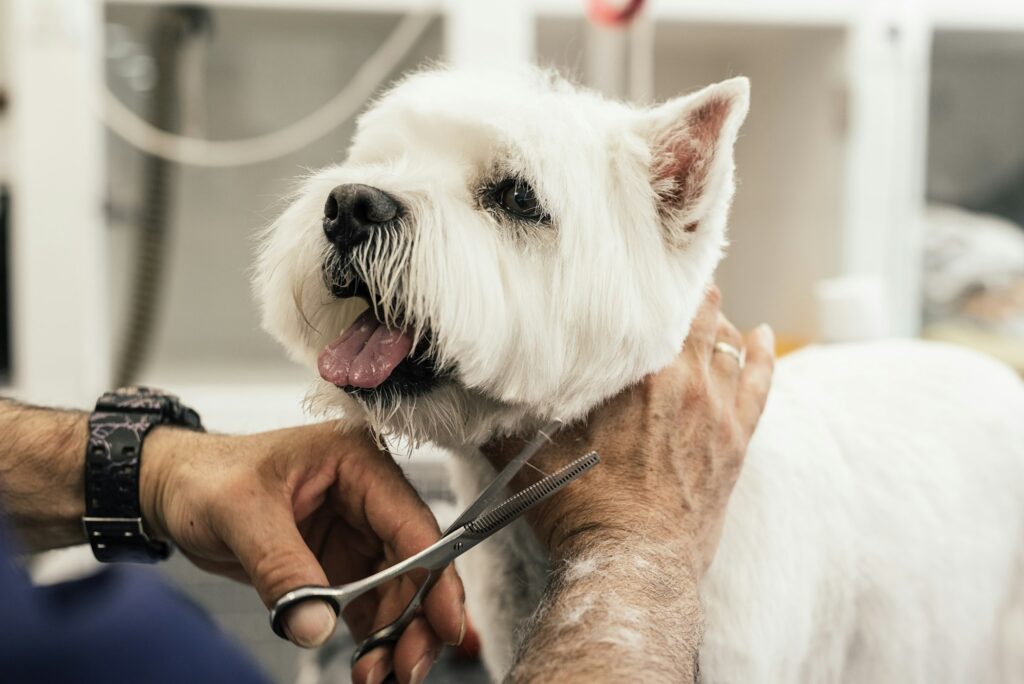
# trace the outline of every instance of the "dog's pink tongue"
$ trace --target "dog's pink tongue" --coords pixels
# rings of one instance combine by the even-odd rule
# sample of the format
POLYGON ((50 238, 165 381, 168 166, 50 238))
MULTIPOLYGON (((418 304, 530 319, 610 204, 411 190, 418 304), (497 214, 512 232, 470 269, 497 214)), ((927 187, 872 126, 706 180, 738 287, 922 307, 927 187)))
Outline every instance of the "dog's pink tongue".
POLYGON ((385 381, 399 364, 411 353, 413 341, 410 336, 399 330, 390 329, 378 320, 369 308, 335 340, 322 351, 318 358, 318 369, 322 378, 337 386, 369 389, 377 387, 385 381))

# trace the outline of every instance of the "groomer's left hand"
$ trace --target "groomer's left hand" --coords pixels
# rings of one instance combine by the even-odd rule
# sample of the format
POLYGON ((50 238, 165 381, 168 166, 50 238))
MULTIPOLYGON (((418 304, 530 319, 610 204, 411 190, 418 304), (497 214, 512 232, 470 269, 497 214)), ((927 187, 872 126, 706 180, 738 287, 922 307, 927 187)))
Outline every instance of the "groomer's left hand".
MULTIPOLYGON (((240 437, 202 434, 160 427, 147 438, 139 489, 147 523, 171 540, 200 568, 251 583, 268 606, 288 591, 303 585, 337 584, 360 579, 421 550, 441 537, 436 520, 389 455, 380 451, 362 432, 341 433, 329 423, 240 437)), ((426 599, 424 615, 413 621, 394 650, 379 648, 360 660, 356 681, 378 684, 393 668, 400 682, 420 681, 445 643, 459 643, 465 631, 464 590, 453 568, 448 569, 426 599)), ((416 589, 411 578, 407 576, 353 602, 342 615, 357 640, 398 616, 416 589)), ((293 642, 309 648, 324 643, 335 627, 334 611, 324 602, 307 602, 294 607, 285 618, 284 628, 293 642)))

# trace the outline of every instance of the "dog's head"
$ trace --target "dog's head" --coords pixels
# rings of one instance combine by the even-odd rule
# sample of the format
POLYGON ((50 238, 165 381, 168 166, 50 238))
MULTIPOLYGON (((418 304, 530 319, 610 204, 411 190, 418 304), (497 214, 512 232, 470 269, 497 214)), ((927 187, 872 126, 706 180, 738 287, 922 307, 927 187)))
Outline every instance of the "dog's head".
POLYGON ((641 377, 668 364, 679 349, 725 245, 725 223, 733 191, 733 145, 748 106, 748 81, 738 77, 647 110, 609 101, 544 71, 490 72, 439 70, 411 75, 362 115, 347 160, 310 176, 263 240, 255 281, 266 326, 297 359, 317 369, 321 378, 312 398, 320 409, 358 409, 376 430, 445 443, 478 443, 498 433, 517 431, 553 417, 572 420, 641 377))

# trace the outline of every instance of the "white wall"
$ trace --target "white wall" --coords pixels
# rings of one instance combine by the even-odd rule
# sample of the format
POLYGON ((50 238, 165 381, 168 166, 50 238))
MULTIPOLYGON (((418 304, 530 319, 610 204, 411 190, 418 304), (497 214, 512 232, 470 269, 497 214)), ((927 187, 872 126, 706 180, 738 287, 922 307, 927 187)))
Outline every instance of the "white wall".
POLYGON ((102 137, 94 115, 94 99, 99 83, 100 12, 97 4, 75 0, 8 0, 10 68, 12 208, 11 258, 14 383, 17 396, 39 402, 83 405, 108 386, 106 269, 107 259, 100 187, 105 172, 101 152, 102 137))
MULTIPOLYGON (((731 76, 746 75, 752 80, 751 110, 737 146, 738 188, 730 224, 731 247, 716 276, 730 317, 743 328, 768 320, 782 336, 811 339, 817 330, 813 286, 819 279, 838 275, 845 151, 845 38, 841 29, 762 27, 686 23, 662 21, 655 26, 654 67, 654 98, 664 100, 731 76)), ((581 20, 549 19, 539 22, 538 54, 541 61, 585 78, 586 24, 581 20)))

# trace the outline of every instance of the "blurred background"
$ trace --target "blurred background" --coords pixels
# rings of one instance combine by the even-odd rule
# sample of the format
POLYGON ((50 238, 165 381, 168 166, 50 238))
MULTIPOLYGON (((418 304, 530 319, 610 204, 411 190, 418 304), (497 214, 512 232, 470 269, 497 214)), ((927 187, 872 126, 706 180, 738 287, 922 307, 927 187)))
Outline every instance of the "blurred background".
MULTIPOLYGON (((770 321, 784 352, 809 343, 917 335, 973 346, 1024 369, 1024 4, 1010 0, 651 0, 630 15, 633 2, 584 0, 222 0, 186 4, 162 0, 0 0, 0 379, 4 395, 83 408, 111 385, 143 382, 176 392, 199 410, 211 430, 248 431, 302 422, 301 399, 309 380, 261 330, 247 281, 257 233, 277 214, 295 176, 344 157, 355 114, 402 72, 434 59, 465 65, 540 62, 615 97, 650 103, 741 73, 752 78, 752 107, 736 151, 740 184, 730 224, 732 247, 718 274, 728 315, 742 328, 770 321)), ((167 569, 282 682, 299 672, 294 650, 272 637, 259 601, 246 589, 199 575, 179 559, 167 569)), ((411 475, 435 502, 445 500, 442 454, 427 454, 406 464, 411 475)), ((435 680, 469 681, 466 669, 435 680)))

